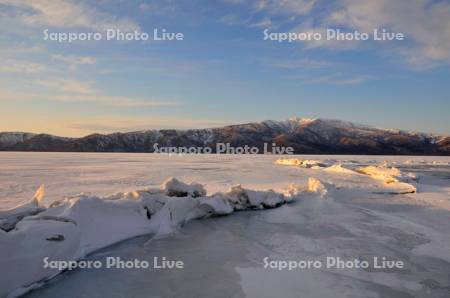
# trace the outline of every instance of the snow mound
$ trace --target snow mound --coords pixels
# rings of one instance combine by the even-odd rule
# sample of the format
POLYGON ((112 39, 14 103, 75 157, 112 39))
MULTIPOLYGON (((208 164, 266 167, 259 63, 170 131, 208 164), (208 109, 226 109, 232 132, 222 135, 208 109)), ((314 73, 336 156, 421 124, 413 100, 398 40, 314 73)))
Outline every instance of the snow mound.
POLYGON ((165 181, 161 189, 148 189, 119 193, 105 197, 98 197, 84 194, 55 201, 47 208, 40 205, 44 192, 44 187, 39 188, 31 202, 10 210, 1 212, 2 224, 8 219, 7 229, 0 229, 0 246, 2 250, 0 261, 0 268, 11 268, 6 276, 0 279, 0 297, 15 297, 23 294, 59 274, 64 268, 44 268, 43 260, 48 257, 48 261, 78 261, 94 251, 126 239, 146 234, 153 234, 157 237, 172 234, 189 221, 206 217, 227 215, 236 211, 245 210, 275 208, 291 201, 306 191, 313 193, 325 193, 325 187, 320 181, 310 179, 308 186, 304 188, 291 186, 284 194, 270 190, 266 191, 247 189, 239 185, 232 187, 226 192, 206 196, 206 191, 201 184, 193 183, 187 184, 174 178, 165 181), (21 268, 27 268, 26 272, 21 268))
POLYGON ((415 193, 418 191, 414 185, 404 182, 415 178, 408 175, 404 175, 400 170, 394 167, 388 167, 384 165, 380 166, 371 166, 361 167, 355 170, 362 174, 367 175, 376 180, 381 181, 386 189, 378 192, 384 193, 386 192, 396 194, 400 194, 415 193))
POLYGON ((324 167, 326 166, 322 163, 316 160, 309 160, 291 159, 279 159, 274 162, 279 165, 293 166, 297 166, 306 168, 319 167, 324 167))
POLYGON ((200 198, 200 207, 205 208, 206 208, 207 214, 210 215, 218 215, 216 216, 226 215, 230 214, 234 212, 234 209, 229 199, 226 195, 219 193, 207 198, 200 198))
POLYGON ((229 201, 234 210, 257 209, 269 208, 273 208, 281 205, 287 202, 285 199, 283 194, 274 192, 273 190, 263 191, 259 191, 244 189, 240 184, 231 188, 225 195, 229 201))
POLYGON ((46 209, 42 206, 42 202, 45 193, 45 189, 44 185, 41 185, 36 192, 31 200, 27 203, 20 205, 9 210, 0 211, 0 229, 8 232, 9 231, 15 228, 16 224, 26 216, 34 215, 46 209))
POLYGON ((369 166, 365 167, 362 167, 357 169, 356 171, 362 174, 368 175, 374 179, 384 181, 386 184, 398 182, 398 181, 395 177, 401 176, 401 172, 399 169, 392 167, 391 168, 384 166, 369 166))
POLYGON ((205 217, 204 209, 199 208, 200 201, 191 197, 170 197, 159 212, 156 213, 154 217, 150 221, 149 226, 151 231, 159 237, 174 233, 181 227, 189 221, 198 218, 205 217))
MULTIPOLYGON (((351 175, 362 175, 367 176, 379 182, 376 186, 376 193, 401 194, 413 193, 417 192, 416 187, 410 183, 417 180, 415 175, 411 173, 404 174, 397 168, 388 166, 386 162, 380 165, 373 165, 356 168, 355 170, 343 167, 341 163, 333 163, 332 160, 321 162, 314 160, 288 159, 279 159, 274 162, 280 165, 295 166, 315 170, 322 170, 327 173, 351 175)), ((315 184, 314 179, 311 184, 311 186, 315 184)))
POLYGON ((33 199, 38 207, 41 203, 44 197, 45 193, 45 185, 41 185, 34 194, 33 199))
POLYGON ((396 182, 394 183, 386 184, 381 188, 376 190, 374 193, 383 194, 408 194, 415 193, 417 192, 417 188, 413 185, 408 183, 402 182, 396 182))
POLYGON ((281 165, 298 166, 302 164, 302 160, 296 159, 278 159, 274 162, 277 164, 281 165))
POLYGON ((309 179, 308 177, 308 182, 306 190, 306 192, 310 193, 314 193, 322 195, 322 196, 326 194, 327 193, 327 189, 325 185, 318 179, 311 177, 309 179))
POLYGON ((340 164, 337 164, 330 166, 324 169, 324 171, 331 173, 336 173, 349 174, 353 175, 358 173, 352 170, 345 168, 340 164))
POLYGON ((184 197, 188 196, 195 197, 205 196, 206 192, 203 186, 203 185, 195 183, 186 184, 186 183, 180 181, 175 178, 171 178, 164 182, 164 186, 165 192, 168 196, 173 197, 173 196, 178 197, 184 197))

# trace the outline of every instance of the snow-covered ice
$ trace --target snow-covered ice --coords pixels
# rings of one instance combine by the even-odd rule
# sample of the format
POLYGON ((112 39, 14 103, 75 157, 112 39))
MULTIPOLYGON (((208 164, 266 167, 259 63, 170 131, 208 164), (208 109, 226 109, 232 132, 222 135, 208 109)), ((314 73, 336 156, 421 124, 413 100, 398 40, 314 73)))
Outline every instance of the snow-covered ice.
POLYGON ((276 163, 277 156, 186 155, 119 154, 0 153, 2 168, 0 175, 0 217, 16 218, 10 224, 16 227, 8 232, 0 230, 0 268, 9 274, 0 276, 0 295, 18 295, 34 287, 44 286, 27 294, 31 297, 78 297, 82 296, 173 297, 298 297, 299 292, 304 297, 448 297, 450 292, 450 235, 450 176, 449 157, 295 156, 299 160, 315 160, 321 167, 285 166, 276 163), (126 259, 152 259, 155 255, 184 260, 186 266, 182 271, 126 270, 75 270, 50 279, 60 272, 42 268, 42 260, 46 255, 60 260, 85 258, 99 261, 107 256, 120 256, 126 259), (319 259, 331 255, 346 259, 355 258, 368 259, 376 256, 405 261, 405 270, 381 269, 328 269, 285 271, 264 269, 263 259, 284 260, 319 259), (32 196, 42 183, 46 186, 44 198, 42 189, 32 196), (111 246, 115 243, 138 235, 145 235, 111 246), (250 212, 234 212, 241 210, 257 210, 250 212))

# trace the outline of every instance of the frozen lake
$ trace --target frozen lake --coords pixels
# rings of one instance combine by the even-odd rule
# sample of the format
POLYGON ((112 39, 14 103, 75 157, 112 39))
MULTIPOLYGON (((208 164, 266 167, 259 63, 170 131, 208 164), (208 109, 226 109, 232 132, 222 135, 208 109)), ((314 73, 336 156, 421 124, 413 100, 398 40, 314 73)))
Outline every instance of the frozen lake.
MULTIPOLYGON (((305 181, 310 173, 297 169, 283 168, 273 163, 280 156, 260 155, 190 155, 186 156, 172 155, 111 153, 64 153, 0 152, 0 208, 9 208, 26 201, 31 197, 36 189, 43 183, 46 187, 46 202, 51 202, 62 197, 74 195, 84 192, 99 195, 107 195, 121 191, 130 191, 149 186, 158 186, 169 177, 175 177, 187 181, 196 181, 206 184, 209 192, 213 192, 225 189, 232 185, 240 183, 250 187, 265 189, 270 188, 282 188, 299 180, 305 181)), ((395 161, 402 165, 403 162, 412 161, 417 165, 413 168, 423 169, 429 163, 436 162, 449 164, 450 157, 403 157, 375 156, 294 156, 303 159, 324 160, 331 159, 339 161, 360 161, 362 165, 371 162, 395 161)), ((439 171, 448 172, 448 168, 433 167, 439 171)))
POLYGON ((175 234, 159 239, 152 239, 152 235, 137 237, 105 248, 90 255, 88 260, 103 260, 109 256, 117 256, 127 260, 138 259, 151 261, 155 256, 184 261, 186 268, 178 271, 171 270, 111 269, 77 270, 60 275, 41 288, 29 293, 30 297, 298 297, 450 297, 450 159, 445 157, 303 156, 296 157, 340 164, 350 168, 384 163, 416 176, 417 193, 403 194, 378 193, 368 186, 378 183, 369 177, 329 172, 315 169, 275 164, 276 156, 233 156, 227 155, 173 156, 146 154, 17 153, 0 153, 0 207, 4 209, 28 200, 40 184, 46 184, 46 203, 82 192, 98 195, 105 195, 159 185, 170 176, 185 181, 195 181, 204 184, 209 193, 225 190, 238 182, 248 188, 282 190, 292 183, 305 184, 309 176, 336 186, 323 197, 305 197, 276 209, 238 212, 225 217, 218 217, 191 221, 175 234), (265 269, 263 260, 268 257, 272 260, 324 260, 328 257, 338 257, 348 260, 352 259, 371 260, 376 257, 402 261, 406 266, 402 269, 341 269, 331 268, 287 270, 265 269))

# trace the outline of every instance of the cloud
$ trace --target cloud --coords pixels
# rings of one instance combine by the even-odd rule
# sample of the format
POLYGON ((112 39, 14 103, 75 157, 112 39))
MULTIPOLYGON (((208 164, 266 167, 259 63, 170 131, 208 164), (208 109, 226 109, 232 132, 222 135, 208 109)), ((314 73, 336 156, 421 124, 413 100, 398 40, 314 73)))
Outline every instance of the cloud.
POLYGON ((140 8, 138 9, 142 12, 146 12, 150 10, 152 8, 150 4, 146 3, 141 3, 138 8, 140 8))
POLYGON ((223 16, 219 19, 219 22, 225 25, 230 26, 245 25, 249 23, 250 22, 250 18, 244 18, 239 14, 235 13, 231 13, 223 16))
POLYGON ((249 2, 238 0, 223 0, 225 3, 242 6, 246 5, 248 9, 246 17, 244 15, 242 7, 240 7, 240 14, 232 13, 228 14, 219 19, 220 22, 227 25, 244 25, 250 27, 266 28, 273 27, 279 27, 280 22, 281 23, 291 22, 295 16, 303 16, 312 11, 316 3, 316 0, 256 0, 249 2))
POLYGON ((84 65, 92 65, 97 63, 97 59, 95 57, 89 56, 73 56, 57 55, 53 55, 51 60, 62 62, 68 67, 68 70, 73 71, 77 70, 79 66, 84 65))
MULTIPOLYGON (((254 0, 249 7, 246 1, 234 0, 224 0, 225 2, 240 6, 240 14, 245 16, 241 10, 247 7, 247 12, 251 17, 255 25, 263 25, 267 27, 278 27, 283 24, 284 32, 318 32, 325 36, 327 28, 340 29, 344 32, 360 31, 372 34, 374 29, 403 33, 407 40, 395 42, 391 41, 382 42, 352 41, 323 40, 301 41, 302 46, 307 49, 325 48, 329 50, 353 50, 363 48, 370 48, 376 51, 387 51, 401 57, 403 61, 416 68, 429 68, 450 63, 450 2, 443 0, 380 0, 372 1, 350 0, 321 1, 307 0, 254 0)), ((250 26, 251 22, 241 22, 246 26, 250 26)), ((233 22, 230 13, 227 18, 233 22)))
POLYGON ((1 90, 0 88, 0 101, 10 101, 23 100, 27 100, 31 99, 34 95, 33 93, 21 91, 14 91, 6 90, 2 88, 1 90))
POLYGON ((225 25, 230 26, 240 26, 244 25, 250 27, 252 27, 267 28, 272 26, 272 22, 270 18, 269 17, 265 17, 261 19, 255 20, 254 21, 252 17, 243 17, 242 15, 235 13, 232 13, 225 15, 219 19, 219 22, 225 25))
POLYGON ((290 60, 277 60, 269 62, 268 64, 274 67, 288 70, 303 69, 319 69, 327 67, 331 65, 330 63, 326 61, 318 60, 307 58, 300 58, 302 59, 290 60))
POLYGON ((256 11, 264 11, 272 15, 288 14, 293 15, 305 15, 309 13, 313 8, 317 0, 256 0, 253 4, 256 11))
POLYGON ((165 0, 154 0, 148 1, 144 2, 144 1, 137 6, 138 11, 143 14, 150 15, 168 16, 173 17, 178 17, 187 11, 194 6, 195 8, 195 1, 187 1, 165 0))
POLYGON ((394 1, 386 0, 370 1, 348 0, 343 0, 340 8, 333 12, 328 16, 327 21, 333 24, 345 26, 348 28, 369 32, 376 28, 380 29, 385 28, 398 32, 404 33, 406 37, 413 44, 407 44, 403 47, 397 48, 397 52, 401 55, 413 66, 425 66, 429 63, 440 61, 450 62, 450 3, 446 1, 422 0, 398 0, 394 1))
POLYGON ((94 94, 99 92, 96 89, 92 87, 93 83, 91 82, 86 82, 70 79, 56 79, 52 80, 39 80, 35 82, 39 85, 50 88, 54 91, 57 90, 61 92, 75 93, 80 94, 94 94))
POLYGON ((11 60, 7 60, 2 62, 0 66, 0 72, 12 73, 16 73, 31 74, 38 73, 46 70, 46 67, 42 64, 24 61, 11 60))
POLYGON ((0 0, 0 4, 8 5, 14 9, 15 13, 14 17, 19 19, 24 24, 32 26, 47 26, 60 28, 75 27, 88 28, 97 31, 102 31, 108 28, 119 28, 124 31, 130 31, 139 30, 139 26, 129 19, 117 17, 104 12, 100 12, 92 7, 89 7, 82 3, 68 0, 0 0))
POLYGON ((324 83, 332 85, 339 85, 343 86, 348 85, 356 85, 364 83, 370 80, 372 80, 376 77, 369 75, 355 75, 347 76, 340 72, 336 72, 331 74, 319 76, 314 78, 304 78, 303 82, 310 84, 322 84, 324 83))
POLYGON ((127 108, 171 107, 180 105, 179 102, 169 99, 135 98, 133 97, 110 95, 105 94, 93 87, 93 83, 80 81, 72 79, 51 79, 47 80, 39 80, 35 82, 38 85, 49 89, 39 92, 8 91, 4 90, 0 90, 0 100, 7 101, 16 101, 20 100, 33 101, 51 101, 65 103, 78 103, 95 104, 112 107, 127 108))
POLYGON ((373 75, 367 74, 350 74, 342 72, 337 71, 337 72, 317 74, 312 75, 308 73, 309 74, 298 74, 284 75, 283 78, 290 80, 294 80, 300 83, 305 84, 314 84, 338 86, 345 86, 358 85, 363 84, 367 82, 379 79, 380 78, 373 75))
POLYGON ((88 119, 80 121, 74 121, 68 124, 66 128, 80 131, 86 133, 106 133, 121 132, 140 131, 154 129, 186 129, 205 128, 220 127, 231 124, 227 121, 211 120, 187 119, 168 117, 152 117, 140 118, 132 117, 134 118, 120 117, 99 117, 92 119, 88 119))
POLYGON ((5 42, 0 43, 0 55, 4 57, 17 57, 18 55, 29 56, 34 54, 41 53, 45 52, 45 50, 42 46, 36 45, 29 45, 22 43, 16 43, 15 41, 9 40, 5 42))
POLYGON ((345 41, 334 39, 327 39, 327 29, 324 24, 323 26, 318 25, 314 26, 312 21, 308 20, 290 30, 290 32, 307 35, 308 36, 313 36, 317 34, 323 38, 317 39, 311 38, 299 42, 303 43, 305 49, 309 49, 324 48, 335 50, 345 50, 356 49, 360 44, 361 46, 361 41, 353 40, 345 40, 345 41))
POLYGON ((254 22, 248 25, 251 27, 266 28, 273 27, 274 25, 271 19, 271 18, 266 17, 256 22, 254 22))
POLYGON ((71 66, 84 65, 91 64, 95 64, 97 61, 95 57, 87 56, 71 56, 57 55, 53 55, 52 58, 54 60, 64 62, 71 65, 71 66))
POLYGON ((165 107, 176 106, 180 104, 174 101, 166 100, 142 99, 133 98, 122 96, 115 96, 96 94, 87 94, 83 95, 77 94, 62 94, 60 95, 55 95, 50 97, 51 100, 59 101, 64 102, 95 103, 109 106, 125 108, 165 107))

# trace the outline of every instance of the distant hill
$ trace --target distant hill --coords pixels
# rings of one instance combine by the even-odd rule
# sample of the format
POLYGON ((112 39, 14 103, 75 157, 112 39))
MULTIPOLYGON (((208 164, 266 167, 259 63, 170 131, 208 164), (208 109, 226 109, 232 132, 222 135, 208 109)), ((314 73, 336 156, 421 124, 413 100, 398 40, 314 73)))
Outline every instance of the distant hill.
POLYGON ((99 134, 94 134, 79 138, 69 138, 50 135, 15 132, 0 132, 0 151, 39 151, 62 152, 153 152, 155 143, 167 147, 215 147, 217 143, 229 143, 234 147, 247 145, 262 148, 264 143, 275 143, 279 146, 290 146, 294 148, 296 154, 357 154, 412 155, 450 155, 450 137, 404 131, 392 129, 381 129, 339 120, 295 118, 283 121, 266 121, 255 123, 241 124, 209 129, 171 130, 151 130, 125 133, 99 134))

